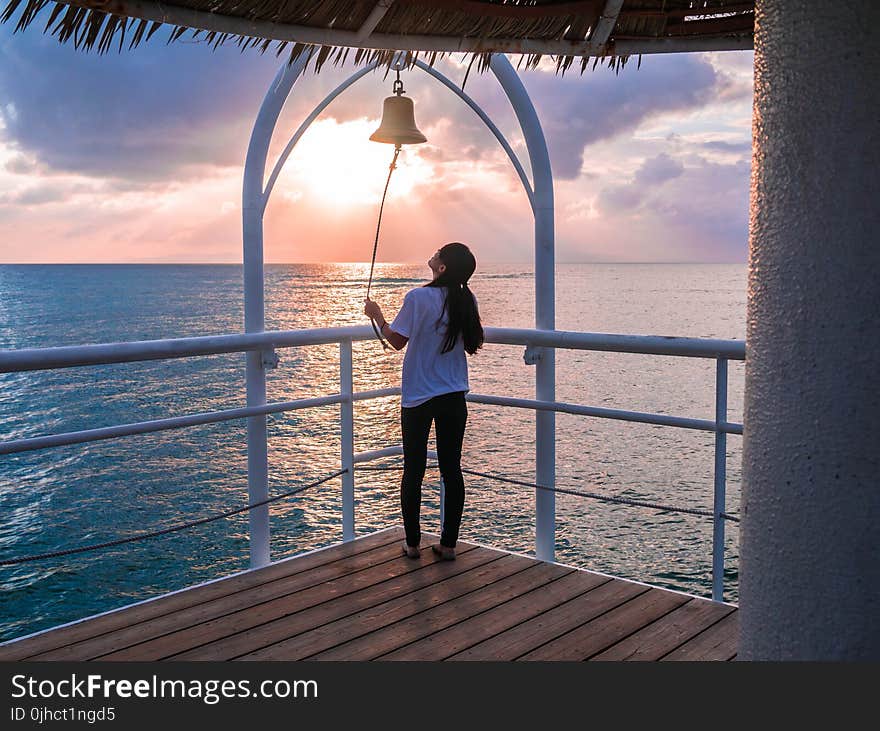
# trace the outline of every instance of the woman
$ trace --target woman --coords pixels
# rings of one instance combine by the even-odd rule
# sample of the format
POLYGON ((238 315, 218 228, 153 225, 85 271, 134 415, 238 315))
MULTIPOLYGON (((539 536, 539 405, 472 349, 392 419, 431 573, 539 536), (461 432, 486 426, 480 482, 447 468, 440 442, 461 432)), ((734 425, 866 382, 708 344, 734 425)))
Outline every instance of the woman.
POLYGON ((438 250, 427 263, 433 274, 432 281, 407 293, 400 311, 389 326, 378 304, 370 299, 365 300, 364 313, 379 324, 381 333, 395 349, 400 350, 408 344, 402 371, 401 426, 404 456, 404 470, 401 485, 401 508, 406 537, 402 551, 411 558, 419 558, 421 485, 426 467, 427 442, 432 421, 434 422, 439 466, 445 487, 444 518, 440 544, 431 547, 443 560, 454 560, 464 501, 464 484, 460 464, 463 439, 467 417, 465 394, 469 389, 466 352, 472 355, 483 345, 483 331, 476 301, 467 284, 476 267, 475 257, 464 243, 448 243, 438 250))

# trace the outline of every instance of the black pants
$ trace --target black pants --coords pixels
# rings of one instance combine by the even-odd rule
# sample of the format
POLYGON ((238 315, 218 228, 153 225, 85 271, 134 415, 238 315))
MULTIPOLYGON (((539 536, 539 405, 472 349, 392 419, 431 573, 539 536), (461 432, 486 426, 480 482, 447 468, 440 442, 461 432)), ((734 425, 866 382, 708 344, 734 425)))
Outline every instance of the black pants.
POLYGON ((427 443, 432 421, 434 421, 439 468, 445 485, 444 522, 442 528, 441 545, 455 547, 458 537, 464 502, 464 483, 460 465, 463 439, 467 418, 467 408, 464 391, 449 393, 434 397, 415 407, 401 408, 401 426, 404 456, 404 470, 401 485, 401 506, 407 545, 418 546, 421 537, 420 519, 421 488, 426 466, 427 443))

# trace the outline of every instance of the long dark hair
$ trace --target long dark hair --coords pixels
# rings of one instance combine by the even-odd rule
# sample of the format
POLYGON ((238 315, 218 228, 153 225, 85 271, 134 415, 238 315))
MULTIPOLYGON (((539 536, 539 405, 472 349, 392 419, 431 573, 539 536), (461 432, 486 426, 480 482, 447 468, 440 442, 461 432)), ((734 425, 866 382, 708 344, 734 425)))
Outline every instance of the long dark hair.
POLYGON ((472 355, 484 344, 484 334, 476 302, 467 284, 476 267, 475 258, 467 246, 456 241, 445 245, 437 252, 446 269, 425 287, 446 287, 447 291, 440 317, 442 321, 443 311, 448 311, 448 324, 441 353, 450 352, 454 347, 457 337, 461 334, 465 351, 472 355))

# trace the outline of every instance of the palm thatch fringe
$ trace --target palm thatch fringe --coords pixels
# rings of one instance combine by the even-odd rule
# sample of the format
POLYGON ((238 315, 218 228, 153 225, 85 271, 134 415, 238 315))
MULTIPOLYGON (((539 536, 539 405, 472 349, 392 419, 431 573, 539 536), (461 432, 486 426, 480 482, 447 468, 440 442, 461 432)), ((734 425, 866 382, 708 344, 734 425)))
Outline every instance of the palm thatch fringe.
MULTIPOLYGON (((395 0, 374 29, 374 33, 398 36, 414 35, 486 40, 501 39, 548 41, 588 39, 605 6, 605 0, 395 0)), ((608 43, 591 56, 554 56, 558 73, 564 73, 580 58, 580 72, 605 64, 616 73, 627 63, 628 56, 614 53, 614 38, 644 38, 695 37, 699 31, 713 37, 751 34, 754 20, 754 2, 732 2, 728 0, 625 0, 608 43)), ((129 50, 151 39, 164 22, 126 16, 125 0, 70 0, 69 4, 52 0, 7 0, 0 22, 10 22, 20 8, 15 32, 26 30, 47 7, 51 8, 43 31, 81 50, 107 54, 114 46, 121 52, 128 36, 129 50)), ((266 22, 337 31, 358 31, 377 4, 377 0, 177 0, 170 6, 252 22, 266 22)), ((289 62, 307 54, 309 65, 318 73, 328 61, 335 66, 347 62, 352 49, 354 66, 376 62, 389 68, 397 61, 409 67, 424 54, 430 66, 450 51, 402 51, 313 44, 173 25, 167 43, 177 41, 186 34, 215 48, 234 42, 243 51, 254 47, 264 54, 275 45, 275 55, 281 55, 290 45, 289 62)), ((474 65, 481 74, 488 68, 492 51, 472 51, 467 74, 474 65)), ((542 60, 543 53, 521 53, 518 68, 534 69, 542 60)))

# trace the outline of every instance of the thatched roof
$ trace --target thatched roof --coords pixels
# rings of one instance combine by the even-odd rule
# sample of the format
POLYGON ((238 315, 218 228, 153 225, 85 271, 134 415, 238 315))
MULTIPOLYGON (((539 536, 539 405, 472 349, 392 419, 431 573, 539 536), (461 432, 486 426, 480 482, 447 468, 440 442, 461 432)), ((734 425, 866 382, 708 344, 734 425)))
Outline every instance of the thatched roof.
POLYGON ((528 66, 536 64, 543 55, 553 55, 562 71, 579 59, 581 70, 607 59, 615 69, 630 56, 651 53, 752 48, 755 1, 705 0, 177 0, 7 0, 0 20, 16 22, 18 31, 39 22, 47 33, 83 49, 107 50, 130 48, 150 38, 163 25, 169 26, 170 39, 198 37, 215 46, 229 43, 282 53, 290 49, 291 59, 308 52, 318 69, 328 60, 338 63, 350 58, 356 63, 390 62, 396 51, 405 51, 407 62, 422 54, 431 63, 441 54, 460 52, 471 54, 484 68, 492 52, 521 54, 528 66))

